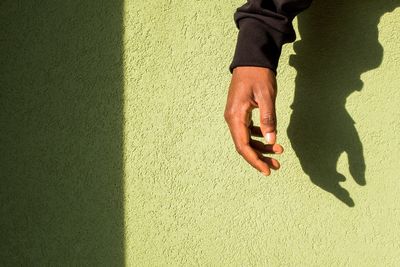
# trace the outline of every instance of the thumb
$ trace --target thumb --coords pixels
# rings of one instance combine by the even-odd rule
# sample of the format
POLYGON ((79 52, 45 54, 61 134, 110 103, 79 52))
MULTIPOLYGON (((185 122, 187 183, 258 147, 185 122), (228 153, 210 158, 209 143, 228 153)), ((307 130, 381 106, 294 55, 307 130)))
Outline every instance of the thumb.
POLYGON ((260 128, 263 135, 265 139, 267 144, 274 144, 276 141, 276 127, 277 125, 275 107, 275 102, 272 96, 270 97, 266 96, 263 100, 258 103, 259 107, 260 115, 260 128))

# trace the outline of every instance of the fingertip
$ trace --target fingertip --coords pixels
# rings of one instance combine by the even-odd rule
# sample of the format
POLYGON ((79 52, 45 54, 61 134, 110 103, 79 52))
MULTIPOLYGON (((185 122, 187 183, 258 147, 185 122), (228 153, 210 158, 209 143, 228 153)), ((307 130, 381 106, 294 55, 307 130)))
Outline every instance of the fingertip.
POLYGON ((264 138, 265 138, 267 144, 275 144, 276 142, 276 133, 274 132, 268 132, 270 133, 266 133, 264 138))
POLYGON ((273 147, 273 151, 277 154, 282 154, 284 150, 282 146, 278 144, 274 144, 273 147))
POLYGON ((270 171, 266 172, 264 171, 261 173, 265 176, 269 176, 270 175, 270 171))
POLYGON ((275 160, 273 160, 273 166, 274 170, 276 170, 280 169, 281 165, 280 165, 279 161, 275 160))
POLYGON ((269 176, 271 174, 271 170, 269 165, 265 162, 263 161, 260 162, 262 162, 262 166, 260 166, 260 169, 261 173, 265 176, 269 176))
POLYGON ((269 168, 273 170, 278 170, 280 168, 280 164, 276 159, 272 158, 265 158, 265 160, 267 163, 269 168))

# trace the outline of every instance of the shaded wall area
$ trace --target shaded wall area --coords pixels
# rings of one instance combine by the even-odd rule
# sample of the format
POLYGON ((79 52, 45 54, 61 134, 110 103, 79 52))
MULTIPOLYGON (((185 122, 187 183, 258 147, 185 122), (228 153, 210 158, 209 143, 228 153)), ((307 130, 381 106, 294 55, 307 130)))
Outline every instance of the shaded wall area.
MULTIPOLYGON (((350 193, 339 184, 348 178, 336 170, 338 160, 341 153, 346 152, 348 158, 349 170, 356 183, 362 186, 367 184, 365 173, 366 168, 365 164, 363 146, 355 126, 355 122, 347 111, 345 106, 347 97, 355 91, 360 91, 363 87, 361 74, 379 67, 383 58, 384 50, 378 39, 378 24, 382 15, 393 10, 400 5, 400 1, 396 0, 375 1, 315 0, 310 9, 298 16, 298 28, 302 39, 294 43, 295 55, 291 57, 290 64, 295 67, 297 72, 294 102, 291 106, 293 110, 287 132, 289 138, 304 171, 315 185, 332 194, 345 204, 352 207, 355 203, 350 193)), ((377 125, 370 125, 375 128, 380 121, 377 117, 377 125)))
POLYGON ((122 0, 114 1, 0 1, 0 126, 0 182, 0 266, 124 266, 123 164, 123 143, 122 136, 123 119, 122 12, 122 0))

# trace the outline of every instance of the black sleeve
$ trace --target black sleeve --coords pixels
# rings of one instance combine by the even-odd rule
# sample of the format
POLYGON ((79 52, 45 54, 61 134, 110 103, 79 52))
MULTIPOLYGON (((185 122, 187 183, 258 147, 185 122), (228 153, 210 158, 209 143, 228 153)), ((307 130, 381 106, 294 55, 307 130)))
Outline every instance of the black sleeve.
POLYGON ((296 39, 296 35, 292 25, 292 21, 297 14, 306 9, 311 5, 312 0, 247 0, 247 3, 235 10, 234 17, 235 26, 239 29, 235 52, 228 70, 232 73, 234 68, 238 66, 257 66, 270 68, 276 75, 276 71, 283 44, 292 42, 296 39))

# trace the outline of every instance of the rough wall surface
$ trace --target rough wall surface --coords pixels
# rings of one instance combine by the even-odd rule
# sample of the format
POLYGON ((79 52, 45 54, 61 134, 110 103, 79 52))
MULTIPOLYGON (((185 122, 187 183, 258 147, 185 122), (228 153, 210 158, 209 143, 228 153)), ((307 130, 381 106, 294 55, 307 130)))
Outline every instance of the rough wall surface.
POLYGON ((398 30, 400 23, 400 1, 376 1, 367 5, 361 1, 317 1, 295 21, 298 38, 296 43, 285 45, 278 72, 278 139, 286 151, 280 158, 282 169, 265 178, 250 167, 235 151, 223 114, 230 74, 228 68, 233 52, 237 31, 233 22, 233 11, 245 1, 170 1, 126 1, 124 23, 124 71, 125 83, 124 108, 125 213, 126 263, 132 266, 397 266, 400 259, 400 151, 400 100, 399 79, 400 55, 398 30), (342 188, 350 192, 348 198, 342 188))

